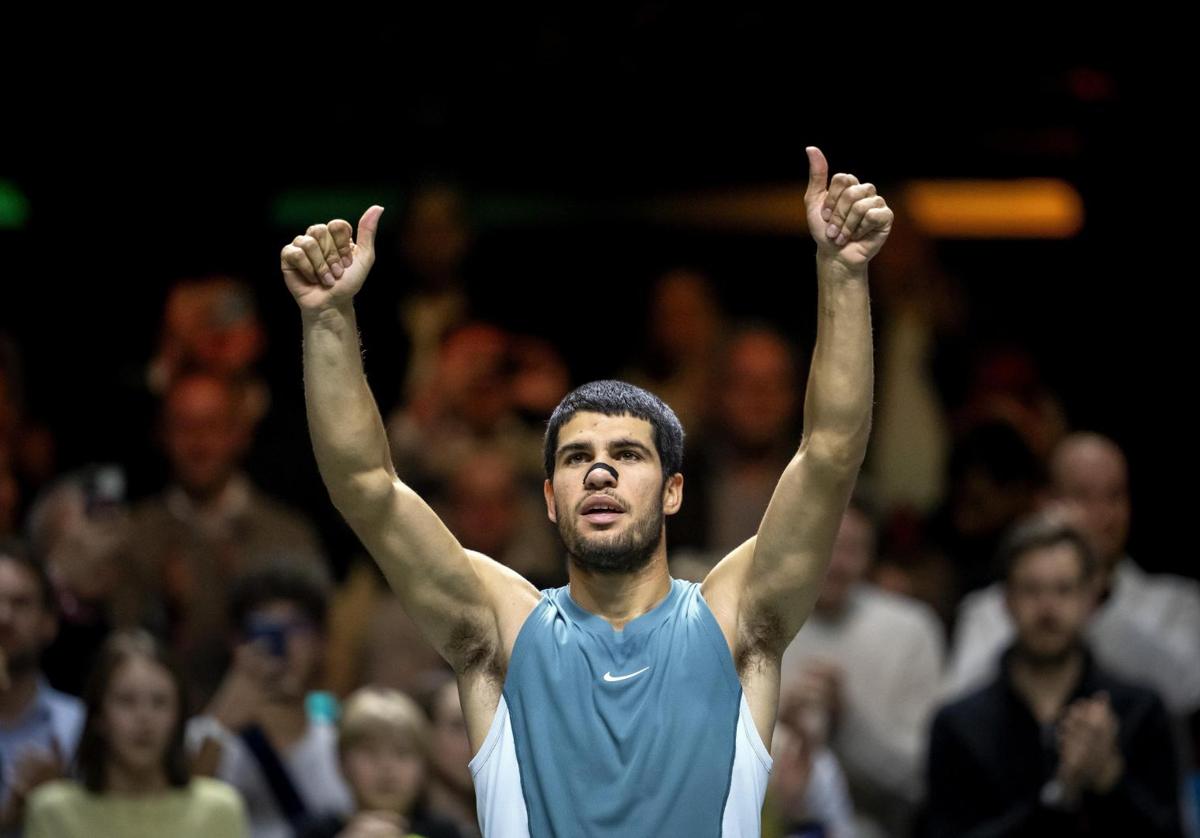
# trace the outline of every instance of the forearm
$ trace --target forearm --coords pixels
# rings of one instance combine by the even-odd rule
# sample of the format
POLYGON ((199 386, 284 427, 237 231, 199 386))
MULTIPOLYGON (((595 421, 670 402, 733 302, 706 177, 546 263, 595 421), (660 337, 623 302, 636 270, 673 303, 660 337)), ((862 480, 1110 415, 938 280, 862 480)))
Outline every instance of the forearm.
POLYGON ((856 472, 865 454, 870 429, 873 398, 873 357, 869 297, 866 265, 853 270, 840 262, 817 255, 818 297, 817 332, 804 407, 804 447, 818 457, 832 461, 856 472))
POLYGON ((335 503, 341 498, 366 488, 363 483, 377 477, 395 477, 384 426, 363 371, 356 320, 352 306, 348 301, 343 307, 325 309, 318 313, 303 312, 304 345, 303 349, 304 381, 307 416, 315 455, 321 475, 335 503))

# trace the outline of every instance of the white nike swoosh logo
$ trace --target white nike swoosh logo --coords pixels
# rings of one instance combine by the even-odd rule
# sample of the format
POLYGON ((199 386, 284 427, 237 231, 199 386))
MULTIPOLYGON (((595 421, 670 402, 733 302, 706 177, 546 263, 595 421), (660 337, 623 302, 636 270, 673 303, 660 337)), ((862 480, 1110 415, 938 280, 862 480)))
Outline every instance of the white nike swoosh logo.
POLYGON ((648 670, 650 667, 649 666, 630 674, 619 676, 613 676, 610 672, 606 672, 603 677, 603 680, 607 682, 618 682, 632 678, 648 670))

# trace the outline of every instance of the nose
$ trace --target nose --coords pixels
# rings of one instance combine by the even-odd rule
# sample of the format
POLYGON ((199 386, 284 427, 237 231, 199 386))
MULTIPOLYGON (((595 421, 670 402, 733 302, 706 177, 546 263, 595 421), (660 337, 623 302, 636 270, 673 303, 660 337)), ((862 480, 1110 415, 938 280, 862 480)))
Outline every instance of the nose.
POLYGON ((585 473, 584 484, 585 488, 593 490, 617 485, 617 472, 613 467, 605 463, 597 462, 585 473))

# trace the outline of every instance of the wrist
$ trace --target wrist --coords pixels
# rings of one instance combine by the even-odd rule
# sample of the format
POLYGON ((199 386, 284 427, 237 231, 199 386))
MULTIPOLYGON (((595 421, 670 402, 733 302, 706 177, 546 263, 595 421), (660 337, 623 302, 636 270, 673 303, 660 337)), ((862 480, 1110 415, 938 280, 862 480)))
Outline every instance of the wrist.
POLYGON ((818 278, 839 281, 858 281, 865 282, 867 278, 867 261, 860 264, 851 264, 832 254, 823 254, 819 250, 816 257, 818 278))
POLYGON ((343 300, 333 301, 318 307, 309 307, 301 306, 301 314, 302 322, 307 326, 324 326, 335 325, 347 322, 354 316, 352 298, 343 300))

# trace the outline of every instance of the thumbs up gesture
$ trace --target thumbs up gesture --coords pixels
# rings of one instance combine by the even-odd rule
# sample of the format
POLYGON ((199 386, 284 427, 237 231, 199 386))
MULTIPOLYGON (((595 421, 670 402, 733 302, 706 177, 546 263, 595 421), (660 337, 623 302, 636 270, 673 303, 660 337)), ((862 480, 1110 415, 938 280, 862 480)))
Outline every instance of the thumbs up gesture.
POLYGON ((383 207, 374 204, 363 213, 358 225, 356 238, 349 222, 338 218, 325 224, 314 224, 281 250, 281 268, 286 285, 304 311, 315 312, 349 302, 362 286, 375 258, 375 236, 383 207))
POLYGON ((817 244, 819 257, 836 260, 853 269, 862 269, 879 250, 891 230, 894 214, 872 183, 862 183, 852 174, 835 174, 830 181, 826 158, 818 148, 811 146, 806 149, 809 163, 809 181, 805 196, 807 220, 810 231, 817 244))

